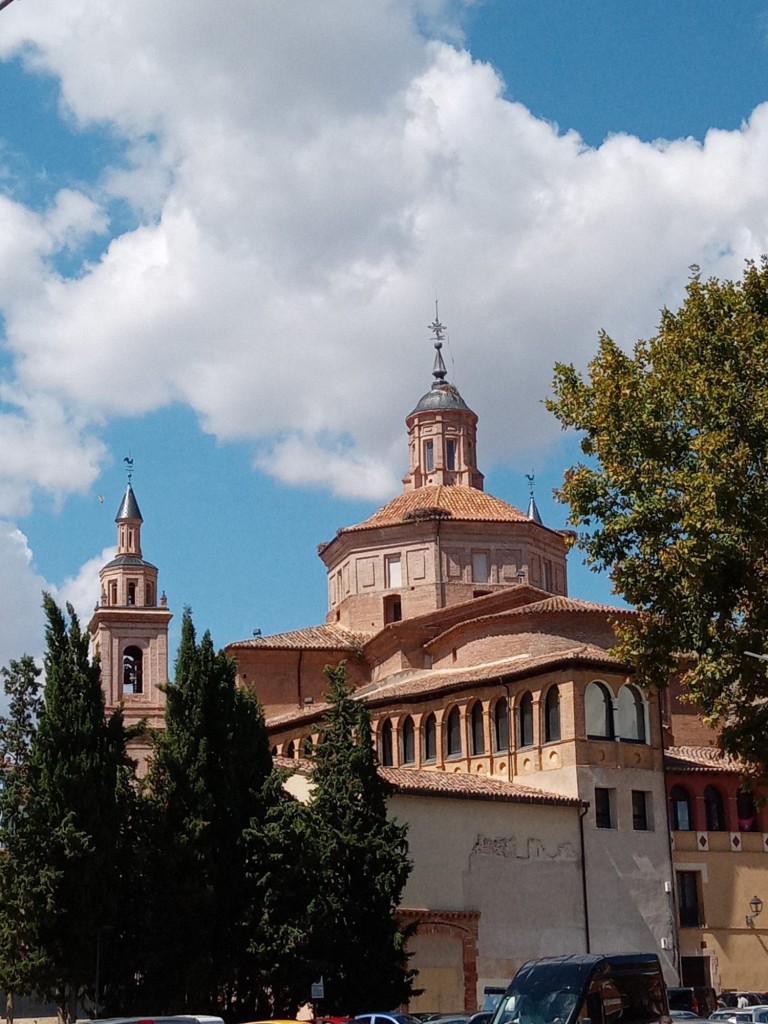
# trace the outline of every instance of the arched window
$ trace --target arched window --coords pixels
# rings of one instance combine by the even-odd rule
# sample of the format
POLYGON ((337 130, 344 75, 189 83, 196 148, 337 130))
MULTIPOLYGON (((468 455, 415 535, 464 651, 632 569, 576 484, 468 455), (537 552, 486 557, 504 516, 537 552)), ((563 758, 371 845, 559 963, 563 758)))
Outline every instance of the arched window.
POLYGON ((436 719, 434 713, 428 715, 425 721, 423 731, 423 758, 425 762, 432 762, 436 761, 437 755, 437 738, 436 719))
POLYGON ((413 720, 409 715, 403 722, 401 730, 401 751, 403 764, 411 764, 415 763, 415 733, 413 720))
POLYGON ((136 603, 136 582, 130 581, 127 587, 127 602, 129 606, 134 606, 136 603))
POLYGON ((393 729, 391 720, 387 719, 382 725, 380 735, 380 761, 383 766, 393 766, 393 729))
POLYGON ((746 832, 756 831, 757 814, 754 800, 752 794, 746 791, 740 791, 737 795, 737 814, 739 831, 746 832))
POLYGON ((141 649, 135 646, 125 648, 123 655, 123 694, 139 694, 143 692, 143 655, 141 649))
POLYGON ((725 807, 723 797, 718 788, 712 785, 707 785, 704 790, 704 798, 706 829, 710 831, 726 831, 727 827, 725 813, 725 807))
POLYGON ((671 825, 673 830, 689 831, 693 829, 690 797, 688 792, 682 785, 674 785, 671 790, 670 795, 670 813, 671 825))
POLYGON ((560 740, 561 736, 560 717, 560 698, 558 686, 552 686, 546 693, 544 705, 544 730, 545 742, 551 742, 560 740))
POLYGON ((462 752, 460 715, 458 707, 454 706, 449 713, 446 721, 445 732, 445 751, 447 757, 454 757, 461 756, 462 752))
POLYGON ((307 758, 312 757, 313 745, 311 737, 307 737, 301 741, 301 746, 300 748, 302 757, 307 758))
POLYGON ((646 726, 645 703, 641 694, 637 688, 631 685, 625 684, 619 690, 617 703, 618 731, 620 739, 635 742, 646 742, 646 726))
POLYGON ((295 744, 292 739, 287 745, 284 750, 284 756, 287 758, 295 758, 295 744))
POLYGON ((533 700, 530 692, 526 691, 520 698, 518 708, 518 745, 521 747, 533 746, 533 700))
POLYGON ((494 748, 496 752, 505 752, 509 750, 509 725, 508 702, 506 697, 498 700, 495 705, 493 714, 494 722, 494 748))
POLYGON ((483 708, 481 702, 477 701, 472 707, 470 719, 471 731, 471 753, 474 755, 480 755, 485 754, 483 708))
POLYGON ((613 711, 613 701, 611 693, 607 686, 601 682, 591 681, 585 689, 585 708, 586 730, 588 738, 606 738, 611 739, 615 738, 613 711))

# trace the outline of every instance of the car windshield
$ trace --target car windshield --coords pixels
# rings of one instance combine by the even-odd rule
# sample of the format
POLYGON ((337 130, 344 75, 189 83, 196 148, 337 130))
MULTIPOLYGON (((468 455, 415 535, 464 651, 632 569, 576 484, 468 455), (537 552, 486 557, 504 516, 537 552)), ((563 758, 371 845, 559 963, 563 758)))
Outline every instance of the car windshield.
POLYGON ((523 968, 516 976, 506 995, 502 999, 493 1018, 493 1024, 569 1024, 578 1010, 579 996, 583 989, 586 976, 589 972, 589 966, 577 962, 565 963, 560 962, 552 964, 536 964, 536 970, 528 971, 523 968))

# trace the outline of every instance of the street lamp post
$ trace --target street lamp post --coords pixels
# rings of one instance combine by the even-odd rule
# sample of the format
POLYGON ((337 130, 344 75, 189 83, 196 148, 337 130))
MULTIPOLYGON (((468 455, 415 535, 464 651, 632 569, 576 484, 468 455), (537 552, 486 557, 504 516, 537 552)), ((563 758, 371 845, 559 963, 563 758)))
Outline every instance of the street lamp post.
POLYGON ((100 1000, 100 980, 101 952, 102 934, 113 930, 114 926, 110 925, 102 925, 97 929, 96 952, 95 975, 94 1012, 94 1018, 99 1018, 100 1000))

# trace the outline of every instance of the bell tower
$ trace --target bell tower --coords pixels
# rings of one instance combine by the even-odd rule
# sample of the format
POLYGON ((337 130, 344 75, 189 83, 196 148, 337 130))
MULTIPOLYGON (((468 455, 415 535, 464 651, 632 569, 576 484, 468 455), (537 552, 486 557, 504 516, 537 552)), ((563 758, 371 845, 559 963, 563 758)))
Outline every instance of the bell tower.
POLYGON ((436 310, 435 320, 430 326, 434 339, 435 354, 432 388, 421 399, 406 419, 408 432, 409 470, 403 480, 405 491, 436 485, 460 485, 482 490, 484 478, 477 468, 476 443, 477 415, 466 405, 457 388, 446 380, 447 372, 442 352, 445 328, 438 319, 436 310))
POLYGON ((152 727, 162 727, 166 694, 159 687, 168 682, 168 626, 172 617, 164 593, 158 598, 158 568, 143 559, 141 545, 142 516, 131 484, 132 460, 125 460, 128 464, 128 484, 115 520, 117 527, 117 555, 100 570, 101 595, 90 623, 92 653, 100 657, 102 685, 108 712, 122 705, 126 724, 131 726, 144 717, 152 727))

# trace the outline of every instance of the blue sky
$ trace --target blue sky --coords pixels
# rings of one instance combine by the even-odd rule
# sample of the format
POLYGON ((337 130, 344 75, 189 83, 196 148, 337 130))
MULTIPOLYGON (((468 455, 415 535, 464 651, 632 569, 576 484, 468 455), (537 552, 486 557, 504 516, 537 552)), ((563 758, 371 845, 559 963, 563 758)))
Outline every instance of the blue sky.
MULTIPOLYGON (((525 509, 529 497, 525 473, 535 472, 537 501, 546 524, 563 527, 567 513, 551 495, 578 449, 542 408, 556 359, 586 365, 602 327, 625 346, 653 332, 661 306, 680 303, 691 263, 718 277, 739 276, 744 260, 768 251, 768 2, 700 3, 546 0, 326 0, 228 0, 136 0, 131 4, 19 0, 0 12, 0 552, 5 584, 0 595, 0 661, 42 651, 41 588, 50 589, 87 618, 98 594, 97 572, 115 541, 114 517, 126 483, 124 455, 134 458, 133 484, 144 515, 144 556, 157 565, 177 625, 185 603, 217 643, 322 622, 326 608, 325 578, 316 546, 397 494, 406 464, 404 418, 431 382, 433 298, 439 296, 449 376, 479 417, 479 461, 489 491, 525 509)), ((571 554, 571 594, 610 601, 610 583, 585 570, 571 554)))

